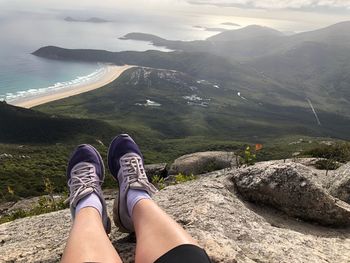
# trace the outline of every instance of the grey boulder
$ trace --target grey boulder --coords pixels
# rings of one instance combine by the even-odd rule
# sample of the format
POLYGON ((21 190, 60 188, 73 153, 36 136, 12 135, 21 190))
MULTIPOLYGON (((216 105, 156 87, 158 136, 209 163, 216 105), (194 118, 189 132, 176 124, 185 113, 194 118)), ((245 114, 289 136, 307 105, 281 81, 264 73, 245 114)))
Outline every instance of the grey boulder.
POLYGON ((350 203, 350 162, 349 162, 336 170, 329 185, 329 192, 334 196, 348 203, 350 203))
POLYGON ((180 157, 174 161, 169 170, 169 174, 172 175, 180 173, 188 175, 192 174, 196 175, 213 171, 227 168, 231 167, 236 166, 238 158, 233 152, 215 151, 210 151, 206 152, 201 152, 190 154, 185 155, 180 157))
POLYGON ((318 223, 323 225, 346 226, 350 226, 350 205, 332 196, 319 184, 312 178, 318 175, 312 172, 313 170, 303 165, 291 162, 285 164, 278 162, 270 161, 259 163, 253 166, 240 169, 235 172, 233 179, 236 189, 243 198, 253 202, 262 204, 269 205, 282 211, 291 216, 318 223))

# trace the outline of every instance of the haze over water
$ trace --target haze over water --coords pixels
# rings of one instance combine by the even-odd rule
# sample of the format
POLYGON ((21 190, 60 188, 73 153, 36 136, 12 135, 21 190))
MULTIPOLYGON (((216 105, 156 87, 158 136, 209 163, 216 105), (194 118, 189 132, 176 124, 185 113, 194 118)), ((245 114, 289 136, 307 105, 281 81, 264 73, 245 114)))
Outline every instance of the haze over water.
POLYGON ((32 52, 43 46, 52 45, 68 48, 83 48, 104 49, 113 51, 132 50, 142 51, 155 48, 144 42, 120 40, 117 38, 131 31, 138 29, 144 30, 130 23, 116 23, 116 22, 96 24, 92 23, 68 22, 64 21, 64 17, 51 17, 46 14, 40 14, 22 13, 20 17, 16 16, 3 18, 0 24, 0 34, 7 37, 1 39, 0 68, 0 99, 5 99, 9 101, 18 95, 22 94, 30 89, 30 93, 34 93, 40 89, 52 87, 72 81, 87 80, 87 78, 96 78, 101 72, 102 65, 98 65, 95 63, 73 63, 47 60, 31 55, 32 52))
MULTIPOLYGON (((192 26, 216 27, 231 29, 241 28, 220 25, 224 22, 238 23, 242 26, 257 24, 273 27, 282 31, 299 31, 312 29, 320 27, 322 23, 314 24, 307 21, 294 21, 286 19, 274 19, 263 15, 259 17, 248 16, 244 13, 237 12, 233 13, 223 9, 212 7, 191 6, 180 1, 170 2, 164 1, 158 5, 153 1, 148 1, 149 5, 139 6, 121 1, 106 1, 105 5, 100 8, 92 8, 91 5, 82 7, 77 4, 66 1, 34 1, 0 0, 0 99, 10 101, 19 96, 26 96, 52 88, 68 86, 74 83, 92 81, 103 72, 103 65, 84 63, 72 63, 47 60, 33 56, 31 53, 41 47, 51 45, 67 48, 79 48, 102 49, 113 51, 133 50, 138 51, 153 49, 168 50, 154 47, 144 42, 119 40, 118 38, 130 32, 141 32, 154 34, 165 38, 187 40, 203 39, 220 32, 209 32, 192 26), (99 17, 111 21, 107 23, 68 22, 63 19, 68 16, 83 20, 92 17, 99 17), (113 4, 115 8, 110 8, 113 4)), ((87 3, 95 3, 99 1, 87 1, 87 3)), ((135 1, 142 3, 146 1, 135 1)))

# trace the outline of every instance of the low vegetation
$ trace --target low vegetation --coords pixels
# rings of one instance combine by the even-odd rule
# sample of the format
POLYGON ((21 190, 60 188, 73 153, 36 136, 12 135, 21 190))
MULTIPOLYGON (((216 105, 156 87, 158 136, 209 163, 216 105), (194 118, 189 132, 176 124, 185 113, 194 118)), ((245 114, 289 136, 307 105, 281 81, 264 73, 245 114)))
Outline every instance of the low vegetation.
POLYGON ((342 165, 338 162, 331 159, 321 159, 316 162, 315 167, 320 170, 335 170, 341 166, 342 165))
POLYGON ((304 155, 318 158, 322 158, 335 161, 338 162, 344 163, 350 161, 350 143, 346 142, 339 142, 329 145, 321 145, 319 146, 306 151, 303 153, 304 155))
POLYGON ((316 168, 322 170, 326 170, 327 175, 329 170, 334 170, 340 167, 341 163, 345 163, 350 161, 350 143, 346 142, 336 142, 336 143, 325 145, 324 144, 303 152, 303 156, 309 156, 321 159, 316 162, 316 168))
POLYGON ((166 187, 166 183, 163 177, 162 177, 158 175, 154 175, 151 179, 152 184, 158 189, 161 190, 166 187))
POLYGON ((180 173, 179 174, 170 176, 165 180, 163 177, 156 175, 151 178, 151 182, 155 185, 157 189, 161 190, 165 188, 166 186, 171 185, 179 184, 183 183, 197 179, 197 177, 196 176, 192 174, 188 175, 180 173))
POLYGON ((175 184, 185 183, 186 182, 191 181, 196 179, 197 177, 192 174, 188 175, 187 175, 180 173, 176 175, 175 176, 175 184))
POLYGON ((57 199, 53 199, 52 197, 44 196, 40 198, 38 202, 35 206, 28 210, 21 209, 17 210, 14 211, 1 217, 0 218, 0 224, 12 221, 16 219, 32 216, 48 213, 68 208, 69 206, 70 205, 66 202, 66 196, 61 197, 57 199))
MULTIPOLYGON (((0 164, 1 168, 0 185, 0 202, 15 201, 24 198, 46 195, 44 178, 48 178, 54 186, 54 194, 60 194, 67 190, 66 179, 66 167, 70 154, 77 144, 84 143, 84 138, 77 139, 76 143, 59 143, 52 145, 36 145, 0 144, 0 164), (13 190, 13 194, 9 193, 9 188, 13 190)), ((132 135, 140 145, 145 158, 145 163, 156 163, 165 162, 170 163, 175 159, 182 155, 195 152, 204 151, 212 151, 219 150, 236 152, 243 158, 248 144, 241 142, 218 140, 202 137, 189 137, 182 139, 173 139, 145 138, 150 134, 142 135, 136 133, 132 135)), ((256 155, 254 162, 277 159, 292 158, 294 152, 301 152, 305 150, 302 154, 304 156, 310 156, 321 157, 326 155, 320 155, 318 148, 325 149, 334 149, 327 146, 325 147, 320 144, 321 139, 317 139, 305 138, 300 142, 298 137, 287 137, 264 144, 262 149, 256 151, 254 145, 250 143, 250 149, 251 153, 256 155)), ((98 141, 91 139, 87 142, 95 146, 101 154, 104 161, 107 161, 107 153, 109 140, 98 141)), ((115 188, 115 181, 106 168, 106 176, 103 188, 115 188)), ((215 169, 209 164, 208 171, 215 169)), ((340 160, 348 159, 343 156, 340 160)))

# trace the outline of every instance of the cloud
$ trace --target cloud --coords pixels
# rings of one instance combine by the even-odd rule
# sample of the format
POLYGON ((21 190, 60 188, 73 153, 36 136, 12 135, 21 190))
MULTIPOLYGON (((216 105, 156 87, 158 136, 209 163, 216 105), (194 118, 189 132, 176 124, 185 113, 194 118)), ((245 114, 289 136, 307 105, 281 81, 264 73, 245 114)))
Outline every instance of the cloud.
POLYGON ((225 7, 244 7, 251 8, 274 9, 329 9, 346 9, 350 10, 350 0, 187 0, 187 2, 191 4, 208 5, 213 5, 225 7))

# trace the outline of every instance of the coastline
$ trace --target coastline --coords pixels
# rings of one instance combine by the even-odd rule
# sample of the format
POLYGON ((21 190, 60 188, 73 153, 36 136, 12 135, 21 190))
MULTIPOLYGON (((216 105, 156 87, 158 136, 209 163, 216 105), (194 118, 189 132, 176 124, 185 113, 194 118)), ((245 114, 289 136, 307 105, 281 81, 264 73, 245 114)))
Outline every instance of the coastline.
POLYGON ((110 83, 116 79, 126 70, 135 66, 128 65, 120 66, 113 65, 109 65, 105 67, 107 67, 107 71, 101 78, 94 82, 69 88, 65 88, 61 90, 59 90, 36 96, 25 98, 9 103, 9 104, 20 107, 27 108, 31 108, 39 105, 58 100, 80 94, 100 88, 110 83))

